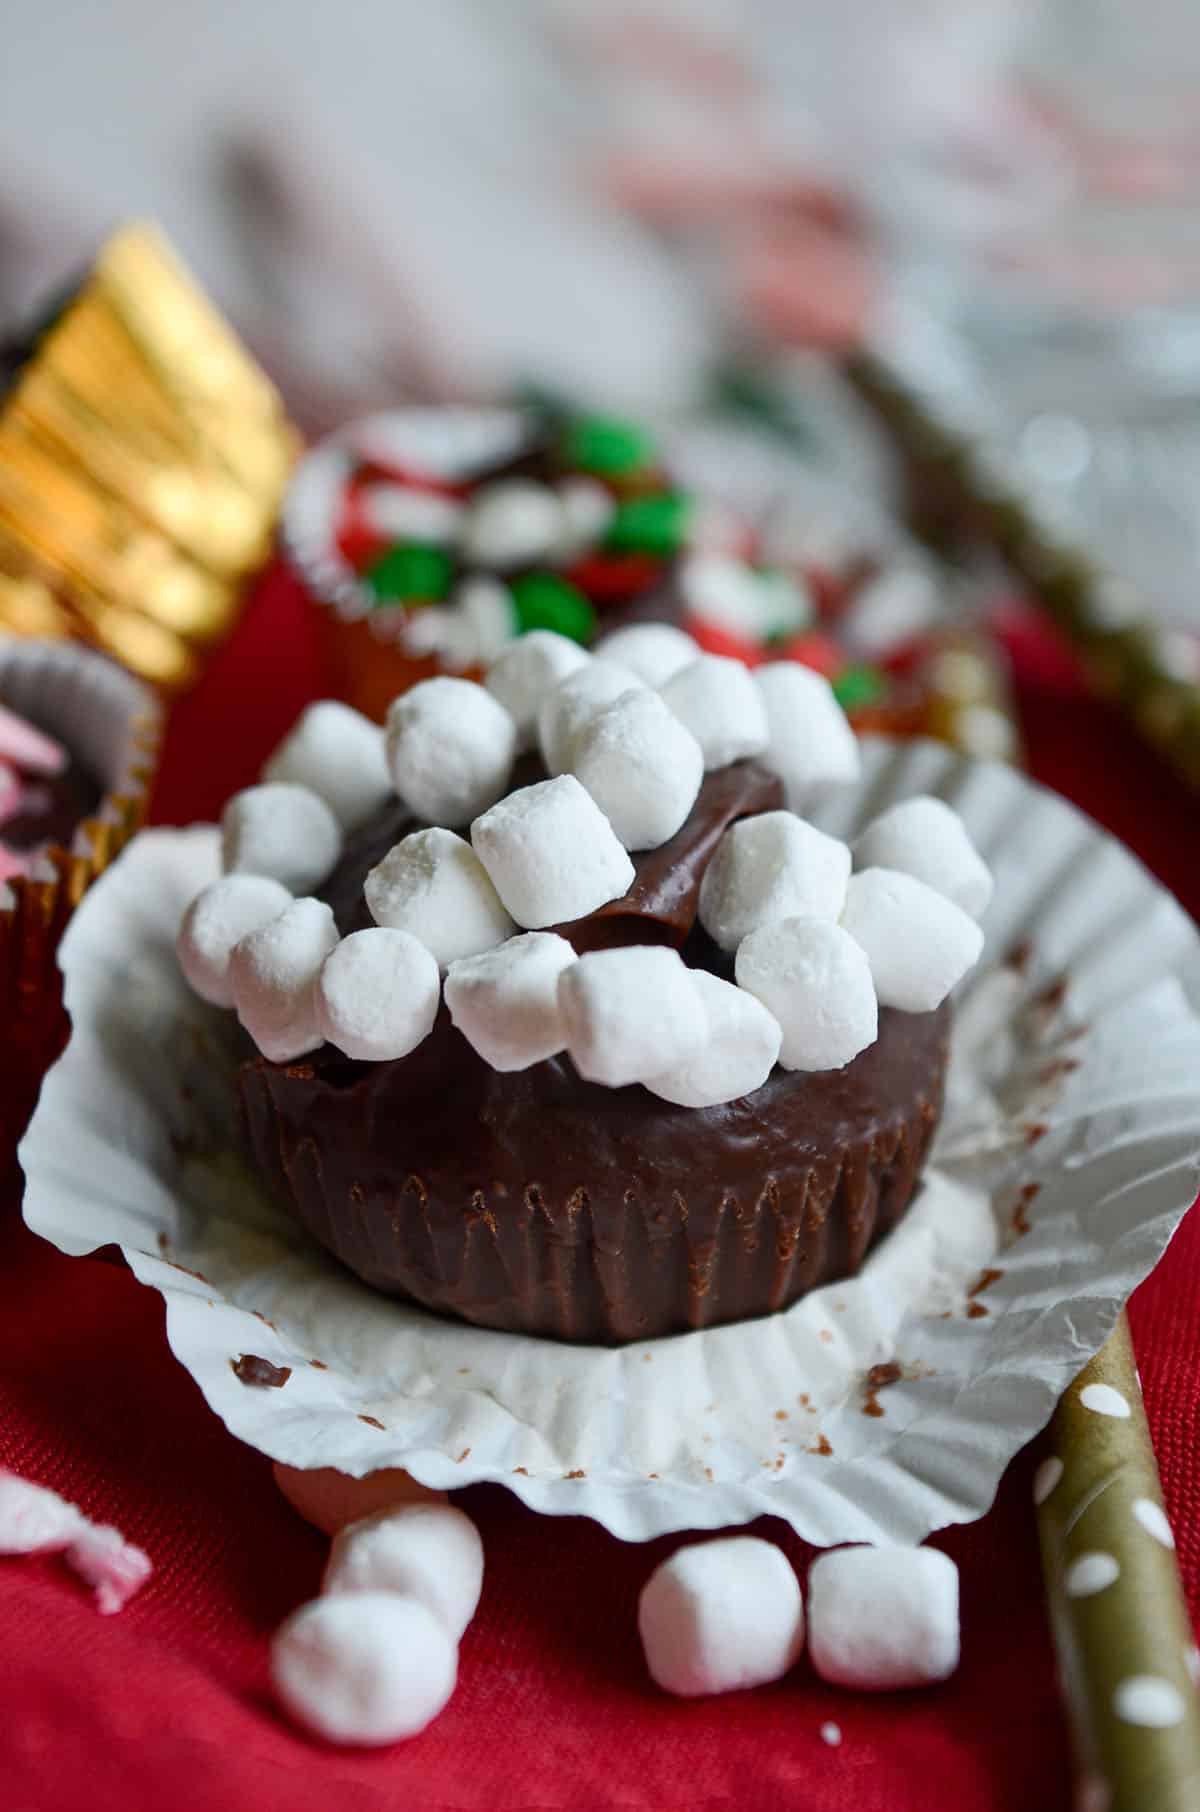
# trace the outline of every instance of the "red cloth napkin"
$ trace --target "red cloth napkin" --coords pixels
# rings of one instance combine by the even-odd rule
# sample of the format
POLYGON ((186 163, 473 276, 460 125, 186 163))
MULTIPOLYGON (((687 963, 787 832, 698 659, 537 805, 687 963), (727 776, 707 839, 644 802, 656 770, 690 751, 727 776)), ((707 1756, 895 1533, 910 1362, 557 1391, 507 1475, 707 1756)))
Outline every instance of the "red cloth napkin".
MULTIPOLYGON (((53 1560, 0 1560, 0 1807, 5 1812, 231 1812, 676 1812, 1062 1812, 1070 1803, 1070 1768, 1045 1619, 1030 1505, 1030 1460, 1016 1462, 986 1520, 937 1539, 963 1568, 964 1656, 958 1676, 938 1690, 873 1698, 823 1688, 804 1664, 777 1687, 707 1702, 677 1703, 654 1691, 644 1673, 634 1624, 637 1590, 671 1541, 629 1548, 582 1519, 538 1519, 501 1488, 475 1487, 461 1496, 483 1533, 488 1568, 480 1613, 462 1643, 459 1690, 445 1714, 420 1738, 386 1753, 329 1752, 290 1730, 273 1711, 267 1680, 267 1636, 284 1614, 317 1588, 325 1544, 278 1496, 266 1461, 228 1436, 166 1347, 161 1300, 117 1267, 59 1256, 6 1210, 0 1217, 0 1463, 58 1490, 147 1549, 158 1569, 150 1585, 120 1617, 99 1618, 87 1593, 53 1560), (841 1726, 840 1747, 820 1739, 827 1720, 841 1726)), ((231 788, 247 780, 321 678, 312 622, 278 575, 263 585, 246 622, 172 722, 156 812, 167 822, 214 814, 231 788)), ((1043 635, 1018 624, 1011 635, 1033 768, 1126 838, 1194 910, 1200 905, 1195 802, 1117 724, 1082 698, 1043 635)), ((1193 1215, 1132 1310, 1146 1396, 1192 1607, 1200 1582, 1200 1459, 1193 1433, 1200 1400, 1194 1358, 1200 1276, 1200 1221, 1193 1215)), ((802 1567, 808 1556, 781 1524, 760 1525, 802 1567)))

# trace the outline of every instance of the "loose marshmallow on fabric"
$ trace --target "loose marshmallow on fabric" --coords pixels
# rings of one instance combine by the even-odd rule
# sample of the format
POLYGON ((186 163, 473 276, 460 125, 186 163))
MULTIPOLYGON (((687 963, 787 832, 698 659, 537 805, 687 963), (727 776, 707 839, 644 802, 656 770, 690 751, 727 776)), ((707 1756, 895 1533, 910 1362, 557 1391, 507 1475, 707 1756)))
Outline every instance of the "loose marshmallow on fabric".
POLYGON ((281 915, 293 897, 281 883, 266 876, 232 873, 209 885, 196 896, 185 913, 176 942, 176 950, 181 969, 190 986, 203 999, 223 1008, 234 1004, 228 965, 233 949, 241 939, 281 915))
POLYGON ((545 765, 551 775, 562 774, 570 769, 578 736, 591 718, 626 692, 641 689, 645 683, 632 670, 612 660, 591 656, 586 664, 560 682, 543 701, 538 714, 538 740, 545 765))
POLYGON ((443 972, 454 961, 480 954, 512 936, 516 928, 473 848, 460 836, 442 827, 433 827, 403 837, 367 875, 363 886, 367 905, 377 925, 407 932, 427 947, 443 972))
POLYGON ((499 480, 481 487, 470 501, 463 518, 460 542, 462 556, 468 563, 501 569, 537 564, 556 552, 566 533, 566 518, 562 501, 552 489, 534 480, 520 477, 499 480))
POLYGON ((234 794, 225 806, 221 819, 223 865, 226 873, 249 873, 271 877, 296 894, 306 894, 325 880, 340 857, 342 839, 337 819, 323 799, 304 785, 274 783, 251 787, 234 794))
POLYGON ((353 708, 334 700, 321 700, 307 707, 263 768, 263 781, 289 783, 307 787, 326 802, 344 832, 353 831, 366 821, 392 794, 383 729, 353 708))
POLYGON ((655 1569, 639 1596, 638 1627, 648 1668, 657 1685, 678 1696, 693 1697, 752 1687, 782 1678, 798 1660, 805 1642, 803 1604, 796 1576, 782 1551, 764 1540, 740 1535, 683 1546, 655 1569))
POLYGON ((700 1053, 707 1036, 708 1022, 703 996, 677 951, 661 946, 629 946, 583 954, 560 978, 558 998, 569 1054, 581 1077, 613 1088, 661 1076, 700 1053))
POLYGON ((587 664, 590 657, 578 643, 552 631, 534 630, 517 638, 507 645, 489 669, 485 681, 486 688, 507 710, 516 724, 519 748, 528 749, 537 742, 537 718, 542 701, 567 676, 587 664))
POLYGON ((701 652, 699 644, 687 633, 673 625, 660 623, 641 623, 611 632, 598 641, 596 651, 597 657, 616 662, 634 673, 649 687, 660 688, 676 673, 696 660, 701 652))
POLYGON ((332 1743, 383 1746, 417 1734, 445 1707, 456 1685, 457 1653, 453 1640, 426 1605, 413 1598, 381 1591, 323 1596, 301 1607, 284 1622, 273 1639, 270 1660, 273 1685, 283 1707, 298 1724, 332 1743))
POLYGON ((799 663, 788 661, 765 664, 752 675, 767 708, 768 744, 760 759, 783 781, 788 807, 802 813, 826 788, 855 781, 860 771, 860 756, 856 737, 826 678, 799 663))
POLYGON ((841 1068, 877 1039, 878 1031, 877 1001, 866 954, 846 931, 828 920, 796 916, 752 931, 738 948, 735 964, 736 983, 760 1000, 783 1028, 779 1062, 789 1070, 818 1071, 841 1068))
POLYGON ((531 932, 512 938, 484 954, 452 963, 445 979, 445 1000, 453 1022, 474 1049, 495 1071, 507 1072, 522 1070, 561 1052, 566 1041, 558 1004, 558 978, 577 958, 568 940, 549 932, 531 932))
POLYGON ((934 1010, 980 958, 984 937, 975 921, 950 900, 913 876, 885 868, 869 868, 851 876, 840 924, 866 953, 879 1004, 917 1013, 934 1010))
POLYGON ((447 1505, 415 1503, 382 1512, 345 1528, 334 1541, 321 1586, 323 1594, 390 1592, 416 1599, 432 1612, 453 1642, 458 1643, 476 1610, 482 1588, 484 1561, 482 1544, 476 1526, 462 1511, 447 1505))
POLYGON ((702 785, 705 761, 699 743, 656 692, 641 690, 624 694, 589 720, 575 741, 572 771, 596 802, 626 849, 636 851, 657 848, 674 836, 689 815, 702 785))
POLYGON ((709 1107, 748 1095, 765 1082, 779 1055, 782 1029, 769 1011, 752 994, 707 972, 695 969, 690 976, 702 999, 707 1019, 707 1036, 697 1052, 665 1073, 644 1079, 644 1086, 661 1098, 689 1108, 709 1107))
POLYGON ((862 869, 874 867, 902 871, 934 888, 976 919, 981 918, 991 900, 993 885, 992 874, 973 846, 959 815, 943 801, 930 796, 917 796, 890 807, 866 827, 853 845, 856 864, 862 869))
POLYGON ((331 907, 314 899, 304 898, 293 901, 277 918, 246 936, 233 948, 228 974, 239 1019, 264 1056, 275 1062, 288 1062, 320 1046, 323 1037, 317 1023, 315 983, 324 962, 339 940, 331 907))
POLYGON ((744 758, 761 754, 768 744, 768 723, 766 706, 747 667, 740 661, 716 655, 704 655, 675 674, 661 687, 661 697, 681 723, 692 732, 703 752, 705 770, 712 770, 744 758))
POLYGON ((48 1489, 0 1468, 0 1555, 20 1555, 62 1552, 68 1564, 95 1592, 98 1611, 105 1615, 117 1613, 151 1576, 153 1566, 144 1551, 127 1542, 113 1526, 93 1524, 79 1509, 48 1489))
POLYGON ((432 1030, 440 999, 440 976, 437 961, 430 951, 407 931, 390 928, 369 928, 350 934, 329 954, 316 982, 316 1018, 322 1036, 353 1060, 377 1062, 402 1058, 415 1048, 432 1030))
POLYGON ((464 825, 503 795, 508 785, 517 746, 517 728, 510 714, 483 686, 459 678, 440 676, 420 682, 392 702, 387 715, 386 748, 393 785, 417 817, 452 827, 464 825))
POLYGON ((852 865, 849 847, 787 811, 772 811, 735 822, 724 833, 703 878, 699 900, 699 918, 705 930, 724 951, 734 952, 744 937, 761 926, 799 915, 837 920, 843 908, 852 865))
POLYGON ((855 1546, 819 1554, 811 1567, 808 1584, 809 1646, 816 1673, 832 1684, 869 1690, 906 1688, 945 1680, 956 1670, 960 1651, 958 1571, 953 1562, 937 1549, 855 1546))
POLYGON ((479 817, 471 827, 472 843, 503 904, 517 924, 527 929, 538 929, 579 918, 626 894, 635 877, 635 868, 604 815, 575 776, 566 774, 513 792, 479 817))

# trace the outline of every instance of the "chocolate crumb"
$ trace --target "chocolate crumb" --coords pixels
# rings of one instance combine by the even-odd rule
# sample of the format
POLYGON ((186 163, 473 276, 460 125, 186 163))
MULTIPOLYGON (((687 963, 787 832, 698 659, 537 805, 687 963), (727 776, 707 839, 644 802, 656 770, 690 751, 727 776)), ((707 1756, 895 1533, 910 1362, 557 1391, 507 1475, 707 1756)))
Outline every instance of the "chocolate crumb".
POLYGON ((874 1418, 884 1417, 885 1412, 884 1408, 873 1393, 869 1393, 865 1398, 862 1410, 864 1415, 874 1418))
POLYGON ((311 1367, 315 1369, 324 1370, 328 1369, 327 1363, 313 1357, 309 1362, 311 1367))
POLYGON ((780 1409, 775 1412, 775 1419, 778 1421, 784 1421, 788 1420, 788 1412, 782 1409, 780 1409))
POLYGON ((519 1466, 513 1469, 514 1474, 527 1477, 529 1476, 528 1469, 523 1466, 519 1466))
POLYGON ((1027 937, 1021 939, 1011 948, 1004 965, 1018 974, 1024 974, 1028 968, 1033 956, 1033 950, 1032 941, 1027 937))
POLYGON ((886 1387, 900 1380, 903 1374, 901 1364, 897 1361, 894 1360, 873 1365, 866 1374, 866 1385, 868 1390, 873 1391, 886 1387))
POLYGON ((468 1375, 472 1369, 468 1366, 460 1366, 457 1370, 457 1375, 468 1375))
POLYGON ((378 1430, 385 1431, 385 1425, 376 1418, 366 1414, 359 1413, 357 1419, 361 1422, 378 1430))
POLYGON ((803 1408, 808 1408, 810 1401, 809 1393, 805 1392, 800 1392, 797 1397, 797 1401, 803 1408))
POLYGON ((824 1433, 819 1433, 815 1444, 807 1449, 806 1452, 824 1457, 830 1457, 833 1453, 833 1448, 824 1433))
POLYGON ((1068 988, 1068 979, 1066 975, 1061 975, 1046 986, 1034 997, 1034 1005, 1048 1013, 1056 1012, 1064 1003, 1068 988))
POLYGON ((1048 1086, 1073 1073, 1081 1067, 1079 1060, 1071 1058, 1063 1057, 1054 1060, 1040 1071, 1037 1078, 1039 1084, 1048 1086))
POLYGON ((1022 1186, 1016 1206, 1013 1213, 1012 1223, 1014 1234, 1020 1238, 1031 1231, 1031 1224, 1028 1218, 1028 1208, 1040 1193, 1042 1186, 1039 1182, 1031 1181, 1022 1186))
POLYGON ((256 1310, 252 1310, 251 1313, 268 1327, 275 1331, 277 1325, 267 1317, 263 1312, 256 1310))
POLYGON ((1045 1137, 1049 1130, 1048 1124, 1044 1122, 1037 1122, 1025 1127, 1025 1144, 1031 1146, 1045 1137))
POLYGON ((973 1300, 968 1303, 967 1312, 968 1318, 975 1319, 984 1317, 990 1315, 990 1310, 983 1304, 976 1300, 973 1300))
POLYGON ((648 1363, 652 1362, 653 1354, 647 1352, 642 1355, 642 1363, 648 1363))
POLYGON ((834 1337, 832 1331, 826 1327, 819 1330, 819 1337, 823 1343, 831 1343, 834 1337))
POLYGON ((651 1480, 658 1480, 660 1476, 657 1472, 651 1472, 646 1476, 651 1480))
POLYGON ((586 1472, 582 1469, 573 1469, 564 1476, 569 1480, 586 1478, 586 1472))
POLYGON ((469 1456, 472 1449, 468 1446, 462 1450, 460 1454, 456 1458, 456 1463, 463 1463, 469 1456))
POLYGON ((265 1358, 254 1354, 243 1354, 230 1361, 231 1368, 241 1383, 248 1386, 264 1388, 283 1388, 292 1374, 290 1367, 278 1367, 265 1358))
POLYGON ((157 1242, 159 1253, 164 1256, 169 1252, 170 1246, 169 1240, 165 1232, 159 1231, 157 1238, 157 1242))
POLYGON ((713 1470, 709 1467, 704 1467, 704 1473, 707 1480, 712 1481, 714 1477, 713 1470))
POLYGON ((984 1270, 980 1275, 978 1279, 968 1292, 968 1296, 975 1297, 1004 1275, 1003 1269, 991 1267, 984 1270))

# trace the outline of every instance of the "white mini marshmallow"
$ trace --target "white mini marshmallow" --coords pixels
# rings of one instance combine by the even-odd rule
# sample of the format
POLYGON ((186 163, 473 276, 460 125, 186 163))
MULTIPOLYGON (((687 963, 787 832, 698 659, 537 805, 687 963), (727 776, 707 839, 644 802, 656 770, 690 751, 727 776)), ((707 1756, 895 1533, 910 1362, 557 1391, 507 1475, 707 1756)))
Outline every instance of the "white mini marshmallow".
POLYGON ((581 1077, 613 1088, 661 1076, 697 1055, 706 1042, 708 1022, 703 998, 677 951, 661 946, 631 946, 586 953, 559 978, 559 1001, 569 1054, 581 1077))
POLYGON ((616 662, 633 672, 649 687, 660 688, 676 673, 696 660, 701 652, 699 644, 687 633, 671 624, 649 622, 633 624, 605 635, 596 646, 597 657, 616 662))
POLYGON ((361 494, 360 505, 364 519, 376 534, 394 541, 414 541, 439 545, 451 542, 459 534, 465 507, 459 499, 405 485, 380 482, 367 486, 361 494))
POLYGON ((479 956, 451 964, 445 982, 445 1000, 453 1022, 476 1051, 494 1069, 505 1072, 522 1070, 561 1052, 566 1041, 558 1005, 558 978, 577 958, 568 940, 549 932, 531 932, 516 937, 479 956))
POLYGON ((384 1511, 344 1528, 335 1539, 322 1581, 323 1594, 387 1592, 417 1600, 435 1616, 453 1643, 457 1643, 474 1615, 482 1588, 484 1560, 482 1544, 476 1526, 462 1511, 445 1504, 413 1503, 384 1511))
POLYGON ((656 693, 645 689, 624 694, 590 720, 575 741, 572 770, 596 802, 627 850, 656 849, 675 835, 691 812, 703 782, 704 758, 699 742, 656 693))
POLYGON ((635 877, 634 867, 605 816, 575 776, 565 774, 513 792, 477 819, 471 828, 472 843, 503 904, 518 925, 534 930, 580 918, 628 892, 635 877))
POLYGON ((737 984, 758 998, 783 1027, 779 1061, 786 1069, 812 1071, 842 1068, 875 1040, 878 1032, 877 1002, 866 954, 840 926, 823 919, 795 917, 752 931, 739 947, 735 963, 737 984))
POLYGON ((184 916, 175 947, 182 972, 194 991, 202 998, 221 1007, 233 1006, 233 993, 228 971, 232 950, 241 939, 279 916, 291 902, 292 896, 282 884, 265 876, 233 873, 213 883, 201 891, 190 904, 184 916))
POLYGON ((724 833, 704 875, 699 898, 699 917, 705 930, 723 950, 732 952, 752 930, 790 917, 809 916, 837 921, 843 908, 851 869, 850 849, 844 843, 824 833, 789 811, 771 811, 735 822, 724 833))
POLYGON ((808 1584, 810 1653, 816 1673, 831 1684, 867 1690, 886 1690, 931 1684, 948 1678, 958 1665, 960 1648, 958 1571, 953 1562, 937 1549, 855 1546, 820 1554, 811 1567, 808 1584))
POLYGON ((590 657, 579 644, 552 631, 534 630, 511 641, 488 670, 485 682, 487 689, 507 710, 516 724, 520 749, 533 747, 537 740, 537 717, 542 702, 555 687, 570 674, 587 664, 590 657))
POLYGON ((437 961, 428 949, 408 932, 391 928, 368 928, 349 935, 333 950, 324 963, 316 984, 317 1025, 324 1038, 352 1059, 371 1062, 387 1061, 405 1056, 424 1040, 432 1029, 439 1003, 440 979, 437 961))
POLYGON ((375 924, 407 932, 425 946, 443 971, 452 962, 481 953, 510 938, 516 928, 473 848, 460 836, 439 826, 405 836, 366 876, 363 893, 375 924))
POLYGON ((482 686, 460 678, 440 676, 420 682, 395 700, 388 710, 386 747, 393 785, 417 817, 454 827, 465 824, 505 793, 517 749, 517 729, 509 712, 482 686))
POLYGON ((469 503, 462 523, 461 546, 464 559, 473 564, 504 570, 538 563, 555 553, 563 539, 566 519, 561 498, 550 488, 532 479, 516 477, 497 480, 480 488, 469 503))
POLYGON ((657 1685, 678 1696, 693 1697, 752 1687, 779 1679, 790 1670, 802 1653, 804 1638, 803 1604, 797 1578, 781 1549, 756 1537, 735 1536, 683 1546, 654 1570, 639 1596, 638 1627, 648 1668, 657 1685))
POLYGON ((854 781, 861 770, 858 741, 827 679, 796 661, 772 662, 755 670, 754 679, 766 705, 769 741, 761 760, 783 781, 788 806, 802 812, 824 789, 854 781))
POLYGON ((271 1647, 271 1676, 280 1703, 296 1723, 332 1743, 381 1746, 418 1734, 445 1707, 456 1685, 457 1655, 455 1644, 432 1612, 416 1599, 382 1591, 323 1596, 298 1609, 277 1631, 271 1647))
POLYGON ((864 660, 883 659, 929 628, 939 615, 943 600, 943 589, 936 575, 925 566, 908 561, 889 566, 858 588, 839 621, 838 630, 853 653, 864 660))
MULTIPOLYGON (((484 667, 494 660, 513 639, 516 633, 516 616, 511 592, 504 582, 489 575, 477 574, 466 577, 455 589, 447 615, 448 621, 444 639, 445 659, 459 671, 474 667, 484 667)), ((409 613, 405 630, 410 640, 420 622, 436 606, 409 613)))
POLYGON ((765 702, 743 662, 717 655, 704 655, 675 674, 662 688, 661 697, 678 719, 690 730, 701 746, 707 771, 738 760, 763 753, 768 744, 768 723, 765 702))
POLYGON ((299 784, 310 789, 324 800, 346 833, 363 824, 392 794, 383 729, 353 708, 334 700, 321 700, 307 707, 263 768, 263 781, 299 784))
POLYGON ((314 899, 304 898, 293 901, 277 918, 241 939, 231 954, 228 974, 239 1019, 264 1056, 274 1062, 288 1062, 316 1048, 323 1042, 316 1015, 315 984, 323 963, 338 943, 338 934, 331 907, 314 899))
POLYGON ((766 613, 769 600, 757 573, 743 561, 731 554, 715 552, 697 552, 685 559, 680 569, 679 584, 688 614, 756 644, 762 640, 767 628, 766 613))
POLYGON ((583 476, 573 476, 560 481, 556 488, 562 511, 562 528, 555 553, 558 560, 566 561, 578 557, 600 539, 615 512, 615 500, 609 491, 597 481, 583 476))
POLYGON ((221 818, 223 865, 226 873, 249 873, 271 877, 296 894, 304 894, 323 883, 342 852, 339 824, 325 801, 305 786, 280 783, 250 787, 231 796, 221 818))
POLYGON ((707 1022, 706 1039, 693 1055, 666 1072, 645 1079, 645 1087, 663 1099, 688 1108, 708 1107, 746 1096, 764 1084, 779 1055, 782 1029, 771 1013, 750 993, 705 971, 691 971, 691 978, 703 1001, 707 1022))
POLYGON ((928 795, 904 800, 888 809, 868 825, 854 844, 855 861, 860 868, 880 867, 904 872, 934 888, 977 920, 984 914, 992 896, 993 884, 990 870, 975 849, 958 814, 944 802, 928 795))
POLYGON ((615 661, 595 657, 564 679, 543 701, 538 714, 538 740, 547 770, 554 776, 570 770, 577 738, 591 717, 629 691, 641 689, 645 683, 632 670, 615 661))
POLYGON ((979 959, 984 937, 975 921, 957 905, 921 881, 895 870, 870 867, 850 877, 841 925, 866 953, 879 1003, 917 1014, 935 1009, 979 959))

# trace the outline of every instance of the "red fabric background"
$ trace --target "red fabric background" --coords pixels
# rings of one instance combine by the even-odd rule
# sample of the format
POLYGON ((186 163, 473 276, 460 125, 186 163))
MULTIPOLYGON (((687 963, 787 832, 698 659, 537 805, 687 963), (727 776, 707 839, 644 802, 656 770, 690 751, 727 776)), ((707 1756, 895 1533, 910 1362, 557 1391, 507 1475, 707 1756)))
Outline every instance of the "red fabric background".
MULTIPOLYGON (((229 1438, 165 1347, 161 1300, 115 1267, 64 1258, 29 1234, 7 1205, 1 1217, 0 1462, 60 1490, 146 1547, 158 1567, 152 1583, 120 1617, 100 1619, 83 1591, 54 1560, 0 1561, 0 1807, 11 1812, 356 1812, 403 1806, 417 1812, 770 1812, 1059 1812, 1069 1804, 1069 1763, 1043 1610, 1029 1493, 1030 1459, 1017 1461, 985 1521, 939 1539, 963 1568, 965 1657, 957 1677, 939 1690, 874 1699, 824 1689, 803 1665, 775 1689, 685 1705, 655 1693, 643 1672, 634 1624, 637 1589, 670 1542, 628 1548, 582 1520, 538 1519, 498 1487, 461 1494, 484 1534, 488 1571, 480 1614, 463 1642, 459 1691, 441 1720, 415 1741, 387 1753, 327 1752, 294 1733, 274 1714, 267 1686, 267 1636, 282 1616, 316 1588, 325 1545, 277 1496, 266 1460, 229 1438), (818 1730, 830 1718, 842 1727, 841 1747, 826 1747, 818 1730)), ((213 815, 231 788, 247 779, 321 678, 313 627, 285 582, 270 579, 200 689, 174 712, 156 809, 164 822, 213 815)), ((1042 635, 1017 627, 1012 638, 1033 770, 1124 836, 1195 912, 1200 906, 1195 802, 1116 724, 1077 694, 1068 670, 1042 635)), ((1200 1290, 1200 1220, 1193 1216, 1132 1309, 1146 1395, 1192 1607, 1200 1592, 1200 1457, 1194 1436, 1198 1394, 1193 1340, 1200 1290)), ((801 1565, 805 1554, 778 1524, 763 1524, 801 1565)))

